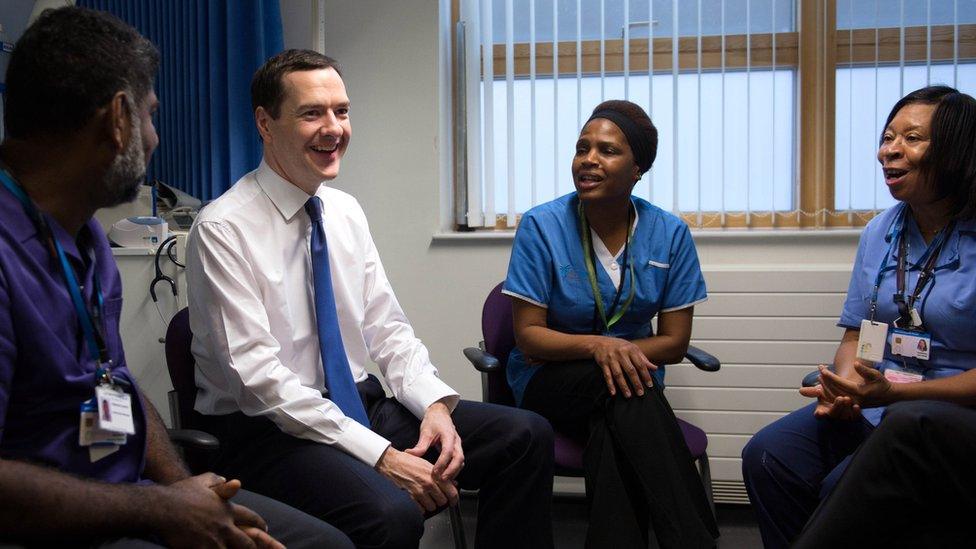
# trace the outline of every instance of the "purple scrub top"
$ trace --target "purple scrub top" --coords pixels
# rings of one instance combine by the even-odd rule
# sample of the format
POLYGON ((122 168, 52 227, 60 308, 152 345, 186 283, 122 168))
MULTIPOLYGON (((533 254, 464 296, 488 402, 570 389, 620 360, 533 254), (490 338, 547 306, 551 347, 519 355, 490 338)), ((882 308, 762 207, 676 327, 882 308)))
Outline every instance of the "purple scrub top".
POLYGON ((49 216, 45 217, 79 276, 86 302, 93 302, 94 277, 98 277, 104 300, 103 319, 106 342, 113 365, 113 376, 130 384, 136 433, 117 452, 94 463, 90 461, 88 448, 79 446, 80 403, 94 396, 96 362, 89 357, 77 313, 73 307, 59 263, 51 257, 42 238, 19 202, 7 189, 0 187, 0 457, 29 461, 78 475, 110 482, 140 482, 146 454, 145 418, 142 399, 126 366, 119 329, 122 300, 121 280, 107 240, 97 222, 89 219, 77 240, 49 216), (94 264, 89 260, 88 247, 94 250, 94 264))

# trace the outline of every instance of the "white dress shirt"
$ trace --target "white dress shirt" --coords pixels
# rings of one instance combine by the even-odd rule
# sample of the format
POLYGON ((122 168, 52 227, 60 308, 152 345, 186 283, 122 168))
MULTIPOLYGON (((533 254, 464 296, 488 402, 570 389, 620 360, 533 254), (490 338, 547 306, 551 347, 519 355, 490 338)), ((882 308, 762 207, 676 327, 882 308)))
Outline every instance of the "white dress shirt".
MULTIPOLYGON (((199 214, 189 235, 186 272, 198 391, 195 408, 203 414, 222 415, 238 411, 271 419, 282 431, 297 437, 334 445, 370 465, 375 465, 390 442, 347 416, 326 397, 315 313, 310 247, 311 223, 304 206, 310 195, 282 178, 263 162, 258 169, 246 175, 199 214)), ((456 405, 459 395, 440 380, 424 345, 415 335, 395 297, 370 234, 364 212, 352 195, 321 185, 315 194, 321 198, 333 286, 342 340, 355 382, 365 381, 370 359, 379 367, 395 398, 420 419, 431 404, 447 396, 450 409, 456 405)))

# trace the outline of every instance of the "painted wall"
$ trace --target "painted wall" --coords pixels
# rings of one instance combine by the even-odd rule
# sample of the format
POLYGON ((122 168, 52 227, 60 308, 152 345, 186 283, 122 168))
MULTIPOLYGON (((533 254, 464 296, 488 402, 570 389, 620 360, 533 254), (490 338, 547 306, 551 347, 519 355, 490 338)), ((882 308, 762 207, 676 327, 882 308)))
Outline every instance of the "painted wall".
MULTIPOLYGON (((505 275, 511 240, 441 240, 433 238, 442 230, 442 209, 450 198, 442 178, 440 160, 443 132, 439 131, 442 92, 438 80, 438 0, 330 0, 326 2, 326 53, 342 62, 345 82, 352 102, 353 138, 335 186, 355 195, 366 210, 378 248, 400 300, 420 337, 424 339, 444 377, 467 398, 480 397, 480 379, 462 358, 459 350, 480 340, 480 308, 486 292, 505 275)), ((706 269, 734 265, 851 265, 856 245, 856 233, 848 232, 827 235, 807 234, 773 235, 696 233, 701 260, 706 269)), ((285 28, 286 43, 291 29, 285 28)))
MULTIPOLYGON (((397 294, 418 335, 425 341, 443 378, 466 398, 480 399, 480 376, 464 361, 460 350, 480 340, 480 311, 486 292, 506 275, 511 238, 443 238, 451 203, 449 172, 442 158, 451 145, 441 106, 448 104, 450 88, 438 71, 446 64, 439 47, 439 0, 326 0, 325 52, 342 62, 345 82, 352 102, 353 139, 335 186, 355 195, 366 210, 377 245, 397 294)), ((723 372, 708 375, 684 365, 671 368, 668 395, 678 415, 699 425, 708 432, 716 501, 745 503, 739 456, 743 444, 762 426, 805 403, 795 391, 803 374, 819 362, 830 362, 841 331, 834 326, 856 249, 858 231, 804 232, 694 232, 712 300, 698 308, 694 343, 723 357, 723 372)), ((580 486, 561 481, 559 488, 578 492, 580 486)), ((297 29, 311 43, 311 32, 297 29)), ((286 43, 291 30, 285 26, 286 43)))

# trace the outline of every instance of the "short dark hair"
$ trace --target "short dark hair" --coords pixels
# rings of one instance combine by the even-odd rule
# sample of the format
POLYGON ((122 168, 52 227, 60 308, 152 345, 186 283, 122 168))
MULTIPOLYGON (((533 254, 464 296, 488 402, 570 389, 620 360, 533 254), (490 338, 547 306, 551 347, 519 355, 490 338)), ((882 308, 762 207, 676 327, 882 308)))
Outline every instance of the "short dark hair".
POLYGON ((159 62, 159 53, 155 46, 130 26, 114 16, 104 12, 71 6, 52 10, 45 10, 16 43, 7 71, 4 117, 8 134, 14 138, 26 138, 39 133, 56 133, 77 130, 86 124, 98 109, 108 103, 117 92, 126 91, 134 95, 133 101, 140 104, 152 89, 159 62))
POLYGON ((885 129, 901 109, 909 104, 924 104, 936 106, 932 116, 929 145, 922 159, 920 168, 925 182, 933 188, 939 197, 949 197, 952 205, 951 215, 957 219, 970 219, 976 217, 976 99, 951 87, 939 85, 921 88, 910 93, 898 101, 891 110, 885 123, 885 129))
MULTIPOLYGON (((634 123, 639 131, 641 139, 647 144, 647 152, 649 156, 646 160, 646 166, 640 166, 642 174, 650 168, 656 158, 658 143, 658 130, 642 107, 630 101, 624 100, 607 100, 596 106, 593 111, 594 116, 601 111, 612 111, 622 115, 634 123)), ((640 162, 635 156, 635 161, 640 162)))
POLYGON ((281 79, 289 73, 299 71, 307 71, 333 68, 341 77, 341 73, 337 60, 312 50, 302 49, 288 49, 270 58, 255 72, 251 84, 251 92, 252 110, 262 107, 276 120, 280 114, 280 109, 286 93, 281 79))

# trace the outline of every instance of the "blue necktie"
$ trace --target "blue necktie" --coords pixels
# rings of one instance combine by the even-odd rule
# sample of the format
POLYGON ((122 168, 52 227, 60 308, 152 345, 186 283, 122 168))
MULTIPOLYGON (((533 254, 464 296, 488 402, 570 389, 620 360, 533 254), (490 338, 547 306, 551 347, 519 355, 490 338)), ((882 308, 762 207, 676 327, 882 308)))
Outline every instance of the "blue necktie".
POLYGON ((331 399, 345 415, 368 427, 370 423, 354 382, 341 337, 330 270, 327 244, 322 217, 322 205, 319 197, 313 196, 305 203, 305 209, 312 220, 311 255, 313 271, 315 308, 321 356, 325 377, 325 384, 331 399))

